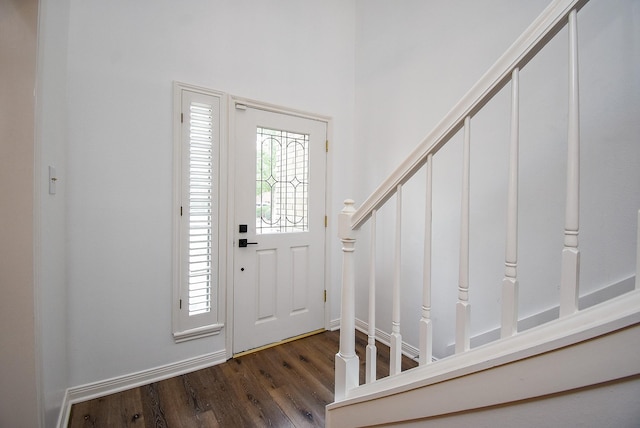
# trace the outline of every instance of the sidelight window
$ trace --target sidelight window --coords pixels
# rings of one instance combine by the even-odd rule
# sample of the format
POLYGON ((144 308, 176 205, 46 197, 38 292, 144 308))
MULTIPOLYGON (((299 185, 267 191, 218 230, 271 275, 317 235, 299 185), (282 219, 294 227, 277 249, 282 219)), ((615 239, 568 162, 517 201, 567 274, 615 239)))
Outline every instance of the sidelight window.
POLYGON ((174 178, 176 194, 175 220, 174 285, 173 336, 177 342, 218 333, 221 327, 218 321, 220 265, 219 260, 219 237, 220 213, 219 198, 221 123, 221 109, 222 95, 217 93, 176 83, 174 89, 176 115, 176 133, 174 168, 174 178))

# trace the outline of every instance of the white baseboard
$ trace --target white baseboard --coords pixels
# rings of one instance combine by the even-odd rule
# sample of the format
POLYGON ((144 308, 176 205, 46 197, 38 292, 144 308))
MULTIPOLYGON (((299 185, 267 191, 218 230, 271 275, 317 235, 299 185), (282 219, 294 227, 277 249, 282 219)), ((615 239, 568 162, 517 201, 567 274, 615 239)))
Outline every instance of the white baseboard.
POLYGON ((335 320, 331 320, 329 324, 329 330, 332 331, 338 330, 340 327, 340 323, 341 323, 340 319, 333 319, 335 320))
POLYGON ((58 428, 67 427, 69 420, 71 408, 73 404, 85 401, 134 388, 216 365, 226 361, 226 350, 216 352, 150 369, 101 381, 73 387, 67 389, 61 408, 58 420, 58 428))
MULTIPOLYGON (((417 360, 419 353, 419 349, 403 341, 402 344, 402 354, 412 359, 417 360)), ((386 345, 386 346, 390 346, 391 341, 390 338, 390 334, 377 328, 376 327, 375 334, 376 340, 386 345)), ((356 318, 355 323, 356 329, 360 331, 366 335, 368 334, 368 323, 362 320, 356 318)))
MULTIPOLYGON (((402 346, 402 354, 412 359, 417 360, 419 353, 419 349, 403 341, 402 346)), ((390 346, 390 334, 377 328, 376 329, 376 340, 386 345, 386 346, 390 346)), ((357 318, 355 320, 355 328, 360 331, 366 335, 368 334, 368 323, 357 318)), ((340 319, 335 319, 330 322, 330 331, 334 331, 340 329, 340 319)))

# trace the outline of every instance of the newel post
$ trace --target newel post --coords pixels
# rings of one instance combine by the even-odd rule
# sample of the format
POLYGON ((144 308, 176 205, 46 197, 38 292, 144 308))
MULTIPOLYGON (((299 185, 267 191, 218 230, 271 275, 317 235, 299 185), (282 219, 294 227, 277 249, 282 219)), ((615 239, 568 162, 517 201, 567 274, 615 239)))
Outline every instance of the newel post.
POLYGON ((335 357, 335 402, 344 399, 349 390, 359 385, 359 359, 355 352, 355 291, 354 268, 355 232, 351 227, 351 218, 354 211, 354 201, 349 199, 344 202, 345 206, 339 215, 338 224, 338 236, 342 243, 343 258, 342 279, 341 306, 340 348, 335 357))

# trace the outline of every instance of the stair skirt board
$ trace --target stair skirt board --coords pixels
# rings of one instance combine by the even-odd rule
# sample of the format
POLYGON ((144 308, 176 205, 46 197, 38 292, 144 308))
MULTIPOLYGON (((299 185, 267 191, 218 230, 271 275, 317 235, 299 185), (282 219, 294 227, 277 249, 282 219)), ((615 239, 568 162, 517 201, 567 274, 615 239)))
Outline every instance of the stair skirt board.
POLYGON ((227 360, 225 349, 216 352, 158 367, 79 386, 68 388, 62 404, 58 421, 58 428, 67 427, 71 410, 73 404, 101 397, 177 376, 206 368, 223 363, 227 360))
POLYGON ((640 340, 640 290, 635 290, 614 299, 508 338, 439 361, 431 365, 418 367, 391 378, 382 379, 371 384, 363 385, 349 392, 345 400, 327 406, 326 426, 365 426, 423 419, 543 397, 640 375, 640 340))
MULTIPOLYGON (((405 422, 420 421, 417 426, 425 426, 432 418, 435 427, 443 417, 454 418, 458 415, 514 406, 514 412, 518 412, 517 406, 536 400, 552 399, 560 394, 570 394, 604 386, 608 390, 618 383, 633 382, 633 389, 638 391, 640 380, 640 369, 637 354, 640 350, 637 345, 627 353, 621 353, 612 361, 603 361, 601 350, 611 346, 618 348, 638 337, 640 326, 636 325, 601 337, 524 359, 436 382, 429 386, 335 409, 327 412, 326 427, 377 426, 394 425, 403 426, 405 422)), ((538 414, 534 424, 517 423, 520 427, 557 426, 555 416, 538 414)), ((636 412, 640 399, 636 398, 626 412, 636 412)), ((600 405, 598 412, 607 412, 606 408, 600 405)), ((501 426, 489 423, 485 426, 501 426)), ((469 426, 463 423, 456 426, 469 426)))
POLYGON ((590 427, 594 428, 611 427, 637 427, 640 419, 640 375, 555 394, 517 401, 502 405, 486 407, 463 412, 384 425, 386 427, 416 428, 505 427, 530 428, 551 427, 590 427))

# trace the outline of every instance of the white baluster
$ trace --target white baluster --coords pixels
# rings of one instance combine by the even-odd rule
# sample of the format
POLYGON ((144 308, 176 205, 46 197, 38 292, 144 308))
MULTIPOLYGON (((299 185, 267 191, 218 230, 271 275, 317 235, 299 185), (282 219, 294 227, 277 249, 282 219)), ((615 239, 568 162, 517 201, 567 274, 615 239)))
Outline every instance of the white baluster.
POLYGON ((426 193, 425 216, 424 255, 422 316, 420 322, 420 337, 419 364, 422 365, 430 363, 432 359, 432 339, 431 304, 431 261, 432 239, 432 154, 427 155, 426 170, 426 193))
POLYGON ((568 135, 567 172, 567 186, 565 220, 564 247, 562 254, 562 264, 560 298, 560 317, 568 315, 577 311, 578 307, 579 277, 579 269, 580 253, 578 247, 579 217, 579 189, 580 173, 579 96, 578 66, 577 25, 577 13, 574 9, 569 15, 568 29, 569 33, 569 102, 568 135))
POLYGON ((398 185, 396 192, 396 225, 395 250, 394 271, 392 313, 392 327, 390 353, 390 375, 394 375, 401 372, 401 358, 402 340, 400 332, 400 288, 401 266, 401 228, 402 206, 402 185, 398 185))
POLYGON ((463 168, 461 216, 459 272, 458 299, 456 306, 456 335, 455 352, 459 353, 470 349, 470 305, 468 301, 469 275, 469 202, 470 180, 470 118, 468 115, 464 121, 463 164, 463 168))
POLYGON ((371 216, 371 243, 370 266, 369 295, 369 313, 368 317, 369 321, 368 330, 368 344, 366 350, 366 384, 376 380, 376 373, 377 351, 375 340, 375 318, 376 284, 375 280, 376 264, 376 210, 373 210, 371 216))
POLYGON ((348 391, 359 385, 359 359, 355 352, 355 297, 354 264, 353 254, 356 240, 354 232, 351 227, 351 217, 354 211, 354 200, 345 200, 345 205, 339 216, 338 227, 338 236, 341 240, 343 253, 342 288, 340 342, 339 352, 335 356, 335 401, 344 399, 348 391))
POLYGON ((518 286, 517 273, 518 215, 518 186, 519 140, 519 69, 515 68, 512 73, 512 82, 511 126, 510 145, 507 214, 507 229, 505 259, 505 276, 502 289, 502 314, 501 337, 513 336, 517 331, 518 286))

